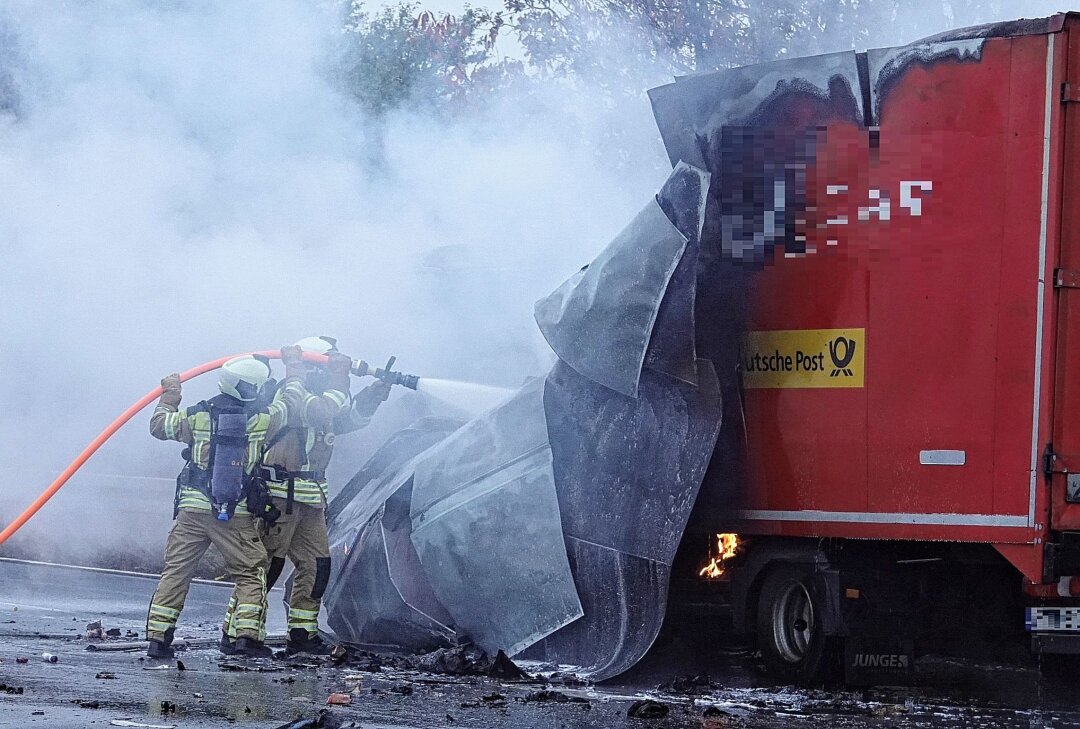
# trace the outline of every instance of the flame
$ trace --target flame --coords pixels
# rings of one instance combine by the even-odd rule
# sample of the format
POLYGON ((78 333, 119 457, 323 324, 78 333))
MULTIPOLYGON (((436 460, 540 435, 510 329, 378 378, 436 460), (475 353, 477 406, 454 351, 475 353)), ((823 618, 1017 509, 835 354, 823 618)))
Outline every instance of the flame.
POLYGON ((736 555, 740 546, 740 541, 738 535, 733 533, 719 533, 717 537, 718 554, 714 556, 710 552, 710 563, 699 571, 699 576, 709 579, 718 579, 723 576, 725 570, 724 563, 736 555))

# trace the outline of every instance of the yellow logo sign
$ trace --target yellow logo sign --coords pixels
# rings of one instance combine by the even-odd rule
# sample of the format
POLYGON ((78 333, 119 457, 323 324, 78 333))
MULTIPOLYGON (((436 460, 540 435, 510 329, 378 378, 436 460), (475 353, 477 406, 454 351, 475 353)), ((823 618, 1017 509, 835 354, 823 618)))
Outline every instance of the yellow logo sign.
POLYGON ((864 386, 865 328, 853 329, 795 330, 749 332, 744 340, 742 357, 743 383, 746 388, 860 388, 864 386))

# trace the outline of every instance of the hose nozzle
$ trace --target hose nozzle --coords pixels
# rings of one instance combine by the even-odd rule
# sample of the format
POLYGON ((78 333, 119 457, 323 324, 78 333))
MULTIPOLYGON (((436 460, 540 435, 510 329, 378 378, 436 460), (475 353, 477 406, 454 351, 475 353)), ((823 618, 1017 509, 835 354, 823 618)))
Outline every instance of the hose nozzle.
POLYGON ((352 369, 352 373, 357 376, 372 376, 390 384, 403 386, 413 390, 417 389, 419 380, 418 376, 394 371, 393 366, 396 361, 396 356, 391 356, 384 368, 373 368, 363 360, 356 361, 352 369))

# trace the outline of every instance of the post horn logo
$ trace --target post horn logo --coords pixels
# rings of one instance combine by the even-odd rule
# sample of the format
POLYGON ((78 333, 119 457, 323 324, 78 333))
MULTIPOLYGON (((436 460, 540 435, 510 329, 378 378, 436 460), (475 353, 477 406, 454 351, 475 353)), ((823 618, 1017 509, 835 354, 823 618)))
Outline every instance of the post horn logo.
POLYGON ((848 377, 854 376, 849 366, 855 354, 856 344, 854 340, 840 336, 829 343, 829 353, 834 366, 830 376, 836 377, 842 374, 848 377))

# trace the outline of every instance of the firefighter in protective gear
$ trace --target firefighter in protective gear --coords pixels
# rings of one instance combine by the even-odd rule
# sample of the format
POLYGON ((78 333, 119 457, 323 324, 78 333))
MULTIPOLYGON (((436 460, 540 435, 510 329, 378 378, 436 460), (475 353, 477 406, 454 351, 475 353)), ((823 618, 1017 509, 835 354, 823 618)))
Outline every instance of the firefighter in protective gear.
POLYGON ((279 396, 288 401, 288 427, 269 446, 263 460, 267 482, 276 507, 282 513, 276 523, 268 528, 263 537, 270 559, 269 586, 273 585, 283 569, 286 557, 294 564, 295 572, 289 599, 287 652, 293 653, 326 654, 330 649, 318 635, 318 619, 322 596, 329 578, 330 558, 325 510, 328 499, 326 473, 336 436, 366 426, 378 407, 388 396, 390 385, 381 381, 369 386, 353 397, 349 395, 351 359, 337 350, 333 339, 312 336, 282 350, 282 360, 286 368, 285 384, 279 396), (303 361, 304 351, 327 355, 328 361, 324 367, 303 361))
MULTIPOLYGON (((148 656, 156 658, 171 658, 173 634, 198 562, 211 543, 218 549, 235 584, 230 604, 236 606, 224 624, 223 651, 255 656, 268 656, 272 652, 263 645, 265 621, 268 557, 244 498, 231 505, 231 516, 224 520, 213 510, 210 495, 182 476, 178 481, 174 526, 168 536, 165 549, 165 566, 150 605, 147 620, 148 656)), ((172 374, 162 380, 162 394, 150 422, 151 435, 161 440, 175 440, 187 445, 185 473, 192 469, 203 474, 211 470, 212 440, 213 414, 226 409, 239 415, 239 426, 246 415, 246 448, 241 435, 233 451, 242 454, 243 473, 250 474, 260 462, 265 443, 287 424, 287 407, 282 401, 260 408, 256 398, 271 374, 267 360, 245 355, 228 361, 218 374, 221 395, 180 411, 181 396, 180 376, 172 374)))

